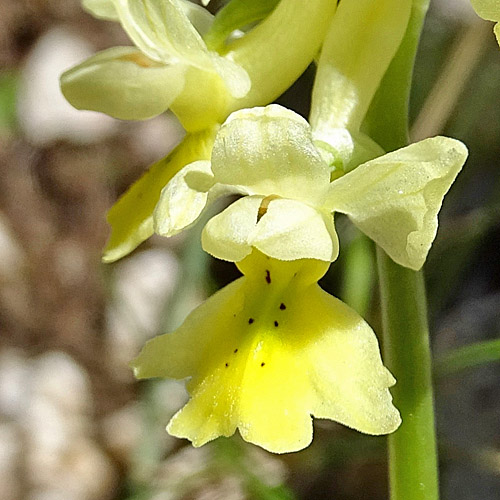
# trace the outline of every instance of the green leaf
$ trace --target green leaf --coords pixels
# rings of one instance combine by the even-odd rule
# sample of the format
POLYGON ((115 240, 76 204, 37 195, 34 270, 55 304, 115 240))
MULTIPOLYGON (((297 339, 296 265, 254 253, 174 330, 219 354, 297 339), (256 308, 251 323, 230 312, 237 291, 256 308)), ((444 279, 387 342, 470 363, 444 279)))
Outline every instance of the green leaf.
POLYGON ((112 229, 111 235, 103 254, 103 262, 110 263, 123 257, 132 251, 141 243, 153 234, 153 212, 160 196, 161 190, 180 169, 193 161, 209 159, 216 131, 215 127, 198 133, 186 135, 182 142, 166 157, 156 163, 137 181, 130 188, 113 206, 108 213, 107 219, 112 229))
POLYGON ((487 363, 500 361, 500 338, 493 340, 480 342, 458 348, 446 354, 434 364, 434 371, 437 376, 445 376, 454 374, 459 371, 478 366, 487 363))
POLYGON ((264 19, 276 6, 280 0, 231 0, 228 4, 219 11, 216 16, 213 25, 204 38, 209 49, 221 52, 224 50, 226 40, 232 32, 250 24, 264 19))

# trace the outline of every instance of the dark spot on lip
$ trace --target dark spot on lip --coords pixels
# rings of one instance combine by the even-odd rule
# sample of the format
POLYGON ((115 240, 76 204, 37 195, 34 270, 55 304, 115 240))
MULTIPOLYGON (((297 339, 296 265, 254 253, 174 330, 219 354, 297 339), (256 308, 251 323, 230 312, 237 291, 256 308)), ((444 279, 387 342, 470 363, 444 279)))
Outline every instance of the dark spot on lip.
POLYGON ((271 282, 271 278, 270 271, 268 270, 266 270, 266 278, 265 278, 267 283, 270 284, 271 282))
POLYGON ((251 324, 255 321, 254 320, 253 318, 249 318, 248 323, 251 324))
POLYGON ((265 362, 262 362, 260 366, 262 367, 265 366, 265 362))
POLYGON ((279 307, 281 309, 279 310, 284 310, 286 309, 286 305, 283 303, 281 303, 279 307))
POLYGON ((274 321, 274 326, 276 327, 280 326, 279 325, 278 321, 274 321))
POLYGON ((237 353, 238 351, 238 349, 237 348, 232 352, 237 353))

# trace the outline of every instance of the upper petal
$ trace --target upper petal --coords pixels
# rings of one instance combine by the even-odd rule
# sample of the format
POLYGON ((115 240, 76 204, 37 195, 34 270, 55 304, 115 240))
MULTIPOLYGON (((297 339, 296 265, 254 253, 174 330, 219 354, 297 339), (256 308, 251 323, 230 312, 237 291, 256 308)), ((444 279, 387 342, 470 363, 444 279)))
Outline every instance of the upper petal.
POLYGON ((150 59, 134 47, 115 47, 100 52, 64 73, 61 78, 61 90, 68 101, 78 109, 100 111, 119 119, 146 119, 166 111, 183 89, 186 66, 179 64, 162 65, 150 59))
POLYGON ((328 213, 322 213, 311 207, 299 201, 284 199, 275 199, 269 202, 266 213, 261 218, 250 236, 249 243, 263 253, 279 260, 314 259, 330 262, 337 258, 339 249, 338 238, 334 228, 333 217, 328 213))
POLYGON ((266 196, 273 194, 288 198, 308 201, 315 204, 322 195, 329 181, 329 172, 328 167, 312 142, 311 131, 307 121, 295 113, 277 105, 271 105, 264 108, 255 108, 238 111, 232 114, 220 129, 215 142, 212 157, 212 168, 217 182, 244 186, 249 192, 266 196))
POLYGON ((467 155, 467 148, 459 141, 444 137, 437 137, 424 140, 367 162, 332 183, 327 203, 330 208, 347 214, 359 228, 385 250, 394 261, 404 266, 417 270, 423 265, 437 230, 437 215, 445 195, 465 162, 467 155))
POLYGON ((133 42, 146 54, 153 59, 167 63, 173 60, 189 65, 204 71, 217 73, 224 81, 230 93, 235 97, 243 97, 250 89, 250 80, 245 70, 230 60, 222 57, 215 53, 209 52, 198 31, 194 27, 193 22, 205 29, 207 25, 207 21, 197 8, 188 2, 181 0, 113 0, 122 25, 133 42))

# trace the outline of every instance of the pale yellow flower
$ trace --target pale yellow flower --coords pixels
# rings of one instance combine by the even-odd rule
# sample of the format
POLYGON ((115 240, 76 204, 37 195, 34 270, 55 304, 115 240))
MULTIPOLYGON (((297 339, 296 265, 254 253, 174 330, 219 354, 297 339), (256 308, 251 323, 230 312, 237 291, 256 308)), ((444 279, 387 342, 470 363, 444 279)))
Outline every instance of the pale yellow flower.
POLYGON ((191 399, 171 420, 167 428, 169 434, 190 439, 194 446, 200 446, 220 436, 230 436, 238 429, 243 439, 276 453, 296 451, 309 445, 313 436, 312 417, 334 420, 362 432, 375 435, 393 432, 401 421, 388 389, 396 381, 382 363, 376 336, 367 323, 352 309, 320 288, 316 282, 327 270, 329 264, 315 260, 278 261, 256 251, 237 264, 244 276, 221 290, 192 312, 179 329, 149 341, 132 364, 137 378, 164 377, 188 379, 187 386, 191 399))

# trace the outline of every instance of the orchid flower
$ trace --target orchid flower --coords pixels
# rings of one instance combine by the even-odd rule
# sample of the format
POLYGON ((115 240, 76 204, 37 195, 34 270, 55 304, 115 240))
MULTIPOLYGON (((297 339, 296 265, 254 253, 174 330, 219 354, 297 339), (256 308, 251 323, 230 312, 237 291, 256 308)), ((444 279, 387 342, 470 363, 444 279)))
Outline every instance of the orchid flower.
MULTIPOLYGON (((113 262, 125 256, 153 234, 153 209, 158 201, 161 190, 178 170, 192 161, 209 159, 216 130, 233 110, 270 103, 288 88, 308 66, 318 52, 336 8, 336 3, 329 0, 282 0, 263 21, 239 39, 224 43, 220 54, 206 46, 203 36, 211 34, 220 41, 231 31, 231 24, 223 23, 222 32, 217 31, 212 14, 186 0, 83 0, 83 7, 96 17, 120 23, 136 46, 112 48, 101 52, 66 72, 61 79, 62 92, 75 107, 100 111, 119 118, 144 119, 170 109, 178 118, 188 133, 171 154, 159 161, 122 196, 109 211, 107 219, 113 231, 104 251, 103 262, 113 262)), ((239 9, 251 9, 252 4, 241 3, 239 9)))
POLYGON ((475 10, 479 16, 486 20, 489 20, 495 22, 494 31, 497 41, 500 46, 500 2, 497 0, 471 0, 472 5, 475 10))
POLYGON ((209 221, 203 230, 202 243, 205 250, 219 259, 237 262, 249 255, 254 248, 273 258, 286 261, 298 259, 314 259, 331 262, 338 256, 338 241, 331 212, 345 213, 364 232, 385 250, 397 263, 415 270, 422 266, 437 231, 437 215, 443 199, 467 157, 467 149, 459 141, 444 137, 431 138, 365 162, 350 172, 330 182, 329 152, 323 152, 314 142, 311 127, 301 116, 278 105, 271 106, 237 111, 223 124, 216 137, 210 161, 194 162, 183 168, 163 190, 154 215, 156 231, 161 235, 170 236, 192 225, 208 205, 222 195, 230 193, 244 195, 209 221))
POLYGON ((226 102, 230 97, 242 98, 250 90, 250 79, 245 70, 230 59, 208 50, 201 36, 209 28, 213 17, 208 11, 186 0, 86 0, 83 4, 88 11, 98 17, 119 22, 136 47, 115 47, 102 51, 65 73, 61 80, 62 91, 70 103, 78 109, 88 109, 103 112, 120 119, 145 119, 159 114, 171 107, 179 116, 187 128, 199 129, 224 117, 226 102), (183 112, 187 100, 195 113, 183 112))
POLYGON ((437 215, 443 199, 467 157, 465 145, 447 137, 434 137, 386 154, 359 130, 374 94, 406 30, 412 2, 344 0, 334 18, 320 60, 311 126, 301 116, 277 105, 236 111, 223 123, 216 134, 210 160, 192 162, 179 171, 164 188, 154 214, 155 232, 170 237, 195 223, 210 203, 226 194, 241 196, 207 223, 201 236, 204 249, 215 257, 235 262, 245 276, 223 289, 194 311, 177 331, 152 339, 133 363, 137 378, 162 377, 187 378, 191 401, 172 418, 167 431, 200 446, 216 437, 232 435, 237 428, 244 439, 275 452, 298 451, 309 444, 312 437, 311 417, 328 418, 370 434, 392 433, 401 422, 388 390, 395 381, 382 364, 376 338, 369 326, 344 304, 322 291, 316 283, 339 253, 332 213, 344 213, 397 262, 414 270, 421 268, 437 231, 437 215), (385 40, 381 45, 371 43, 378 38, 385 40), (337 44, 337 40, 348 40, 350 45, 337 44))
POLYGON ((187 384, 191 399, 171 420, 167 428, 169 434, 190 439, 195 447, 221 436, 230 436, 238 429, 243 439, 276 453, 296 451, 308 446, 312 439, 312 416, 334 420, 365 433, 377 435, 393 432, 401 421, 388 389, 396 381, 382 363, 376 336, 367 323, 355 312, 342 302, 323 291, 316 282, 327 271, 328 263, 306 259, 286 262, 272 259, 255 250, 237 265, 245 276, 222 289, 191 313, 180 328, 175 331, 150 340, 132 364, 137 378, 166 377, 182 379, 189 377, 187 384))

